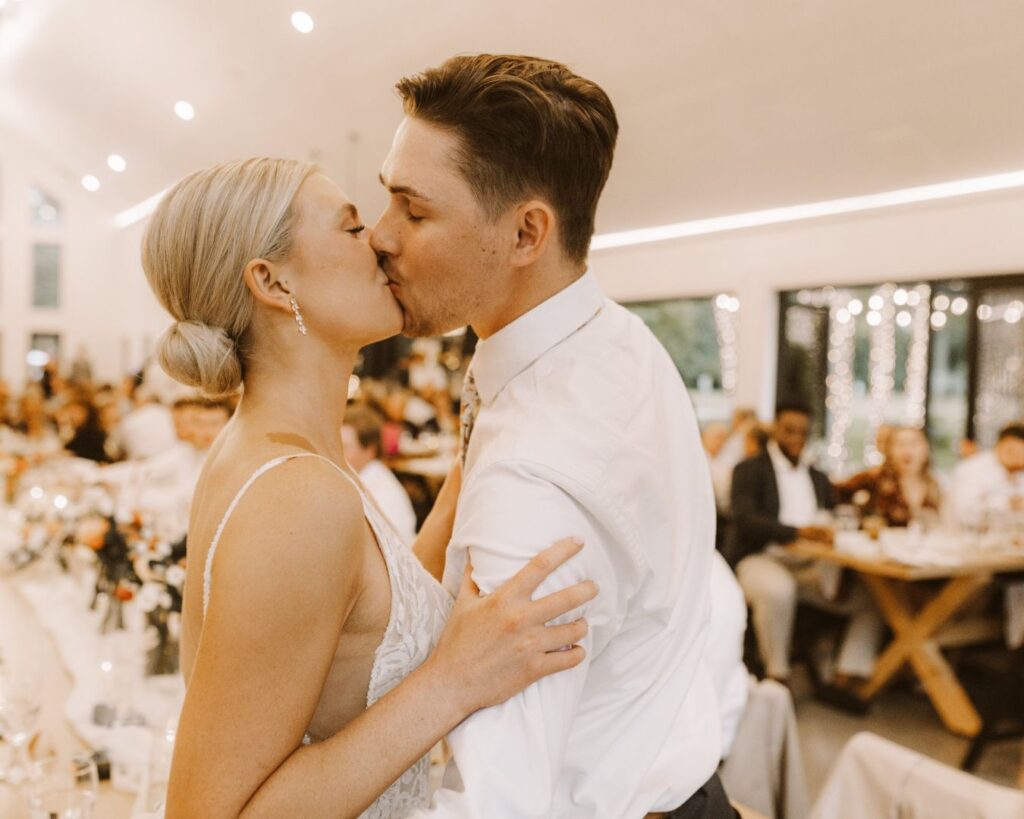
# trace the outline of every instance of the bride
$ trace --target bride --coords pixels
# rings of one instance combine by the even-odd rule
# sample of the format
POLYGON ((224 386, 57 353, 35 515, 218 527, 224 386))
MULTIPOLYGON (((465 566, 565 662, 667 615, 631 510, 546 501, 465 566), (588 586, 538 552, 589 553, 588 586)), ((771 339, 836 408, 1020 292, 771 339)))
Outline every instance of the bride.
MULTIPOLYGON (((196 489, 189 527, 190 550, 183 616, 182 655, 187 691, 177 734, 166 808, 167 817, 332 816, 402 817, 427 804, 427 751, 474 710, 500 703, 543 676, 574 667, 583 659, 584 620, 546 626, 594 597, 597 588, 586 582, 535 601, 530 598, 542 580, 583 546, 571 538, 547 548, 495 593, 482 598, 467 573, 454 603, 419 563, 365 493, 343 457, 340 436, 350 375, 361 347, 402 331, 402 315, 366 237, 356 209, 331 181, 310 164, 288 160, 254 159, 222 165, 187 177, 163 198, 143 238, 143 266, 152 290, 177 321, 160 340, 158 359, 171 376, 215 396, 245 386, 238 412, 213 446, 196 489)), ((455 468, 414 546, 418 554, 438 553, 450 537, 461 475, 455 468)))

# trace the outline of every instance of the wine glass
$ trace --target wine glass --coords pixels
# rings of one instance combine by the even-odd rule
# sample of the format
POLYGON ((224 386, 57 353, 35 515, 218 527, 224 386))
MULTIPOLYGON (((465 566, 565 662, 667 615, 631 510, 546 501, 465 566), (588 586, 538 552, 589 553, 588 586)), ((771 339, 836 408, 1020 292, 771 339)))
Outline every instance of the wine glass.
POLYGON ((30 774, 27 746, 34 733, 41 708, 40 679, 36 673, 0 672, 0 732, 12 748, 11 763, 2 776, 13 786, 26 780, 30 774))
POLYGON ((79 754, 70 759, 51 757, 33 763, 28 788, 28 801, 31 819, 51 819, 55 816, 65 819, 88 819, 94 811, 99 789, 99 780, 96 762, 87 754, 79 754))

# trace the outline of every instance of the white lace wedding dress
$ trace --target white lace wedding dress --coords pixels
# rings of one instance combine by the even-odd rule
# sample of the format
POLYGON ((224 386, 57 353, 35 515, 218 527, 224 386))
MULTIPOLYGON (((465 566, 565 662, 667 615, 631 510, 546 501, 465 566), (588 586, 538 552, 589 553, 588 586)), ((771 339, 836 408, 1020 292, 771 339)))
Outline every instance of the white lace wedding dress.
MULTIPOLYGON (((366 698, 367 708, 388 692, 426 659, 440 635, 453 603, 452 598, 422 566, 391 525, 354 480, 330 460, 322 457, 357 487, 363 502, 364 513, 376 537, 389 573, 391 592, 391 608, 389 620, 382 640, 375 652, 366 698)), ((429 760, 425 755, 398 778, 361 816, 365 819, 402 819, 418 808, 427 806, 429 802, 428 782, 429 760)), ((291 459, 301 457, 321 457, 311 452, 279 457, 261 466, 241 488, 229 506, 212 539, 204 571, 204 615, 210 598, 213 558, 225 524, 246 491, 265 472, 291 459)), ((302 741, 307 744, 314 741, 308 733, 302 741)))

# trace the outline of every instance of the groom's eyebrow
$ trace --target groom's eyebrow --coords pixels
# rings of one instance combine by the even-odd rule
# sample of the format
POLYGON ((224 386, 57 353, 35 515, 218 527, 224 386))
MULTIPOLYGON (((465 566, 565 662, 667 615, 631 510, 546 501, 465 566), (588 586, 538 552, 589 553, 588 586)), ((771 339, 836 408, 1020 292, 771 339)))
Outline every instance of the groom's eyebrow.
POLYGON ((390 193, 404 195, 414 197, 426 201, 431 201, 429 197, 408 186, 388 185, 385 181, 382 174, 379 174, 379 179, 381 183, 390 193))

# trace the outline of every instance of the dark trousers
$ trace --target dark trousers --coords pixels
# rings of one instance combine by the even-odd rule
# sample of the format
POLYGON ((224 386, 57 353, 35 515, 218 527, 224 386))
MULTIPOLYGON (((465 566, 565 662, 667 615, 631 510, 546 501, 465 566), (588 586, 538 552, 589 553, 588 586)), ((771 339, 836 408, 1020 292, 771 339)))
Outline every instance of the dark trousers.
POLYGON ((738 819, 739 815, 731 805, 717 773, 716 773, 681 806, 666 814, 666 819, 738 819))

